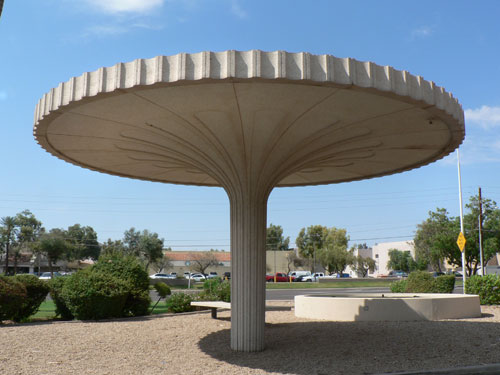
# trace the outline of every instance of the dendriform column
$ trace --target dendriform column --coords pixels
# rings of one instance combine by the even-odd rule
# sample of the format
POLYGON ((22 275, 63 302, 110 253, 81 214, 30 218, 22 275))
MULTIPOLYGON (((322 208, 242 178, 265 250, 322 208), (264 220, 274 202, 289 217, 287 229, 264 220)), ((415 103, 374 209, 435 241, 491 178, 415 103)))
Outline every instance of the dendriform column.
POLYGON ((266 252, 266 231, 267 201, 269 192, 264 189, 259 190, 257 186, 228 190, 230 202, 231 240, 231 262, 232 266, 231 281, 231 348, 240 351, 259 351, 264 349, 265 345, 264 331, 265 323, 265 290, 266 252))

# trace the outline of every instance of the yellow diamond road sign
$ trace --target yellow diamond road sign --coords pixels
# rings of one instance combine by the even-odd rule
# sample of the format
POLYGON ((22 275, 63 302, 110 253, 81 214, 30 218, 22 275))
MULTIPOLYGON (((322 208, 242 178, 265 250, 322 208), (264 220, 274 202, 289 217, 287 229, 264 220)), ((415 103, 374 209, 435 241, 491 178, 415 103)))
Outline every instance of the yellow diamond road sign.
POLYGON ((463 252, 466 242, 466 240, 464 235, 461 231, 457 239, 457 244, 461 252, 463 252))

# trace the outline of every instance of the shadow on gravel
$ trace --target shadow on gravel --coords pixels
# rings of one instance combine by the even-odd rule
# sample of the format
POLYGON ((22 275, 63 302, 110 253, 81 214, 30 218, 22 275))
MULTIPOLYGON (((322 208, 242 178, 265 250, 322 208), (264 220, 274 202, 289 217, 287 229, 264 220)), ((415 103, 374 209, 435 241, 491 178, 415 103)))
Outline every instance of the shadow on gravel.
POLYGON ((198 342, 201 350, 215 359, 246 368, 259 369, 266 372, 304 375, 339 374, 368 374, 372 373, 436 369, 492 363, 500 363, 500 323, 486 322, 485 323, 447 321, 443 322, 357 322, 353 323, 333 322, 308 322, 277 324, 266 324, 266 351, 255 353, 234 352, 229 348, 230 330, 226 329, 206 336, 198 342))

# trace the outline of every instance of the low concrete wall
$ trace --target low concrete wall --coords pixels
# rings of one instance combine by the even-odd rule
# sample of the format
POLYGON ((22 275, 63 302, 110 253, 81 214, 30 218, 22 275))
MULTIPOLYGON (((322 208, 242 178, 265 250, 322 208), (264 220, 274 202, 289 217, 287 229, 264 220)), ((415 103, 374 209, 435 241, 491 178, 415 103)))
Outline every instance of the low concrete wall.
POLYGON ((324 277, 318 279, 319 283, 344 283, 348 282, 353 283, 358 283, 366 281, 370 281, 372 283, 376 283, 387 284, 388 281, 398 281, 402 279, 400 278, 388 278, 390 277, 384 278, 346 278, 324 277))
POLYGON ((303 295, 295 297, 295 316, 305 318, 335 321, 402 321, 433 320, 480 317, 481 313, 478 295, 436 294, 367 294, 360 294, 338 295, 333 294, 325 295, 303 295))
MULTIPOLYGON (((179 278, 175 279, 150 279, 150 285, 154 285, 159 282, 162 282, 170 286, 188 286, 188 280, 186 279, 179 278)), ((193 285, 195 281, 191 280, 191 284, 193 285)))

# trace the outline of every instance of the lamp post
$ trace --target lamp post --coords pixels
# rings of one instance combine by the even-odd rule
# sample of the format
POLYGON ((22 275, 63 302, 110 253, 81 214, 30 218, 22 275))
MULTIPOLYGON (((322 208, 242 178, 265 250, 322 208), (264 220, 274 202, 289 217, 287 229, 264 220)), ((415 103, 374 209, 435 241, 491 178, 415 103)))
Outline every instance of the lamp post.
MULTIPOLYGON (((457 159, 458 171, 459 193, 460 216, 461 233, 464 233, 463 206, 462 193, 461 177, 460 162, 459 150, 457 147, 457 159)), ((465 287, 466 283, 465 262, 465 250, 464 248, 462 252, 461 250, 462 266, 463 288, 463 293, 465 294, 466 292, 465 287)))

